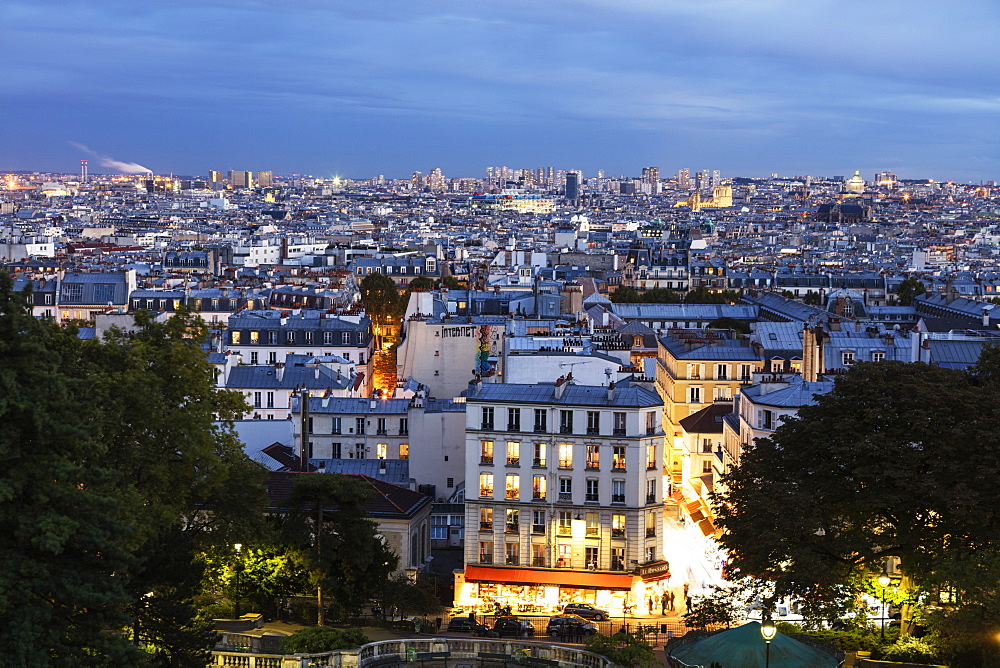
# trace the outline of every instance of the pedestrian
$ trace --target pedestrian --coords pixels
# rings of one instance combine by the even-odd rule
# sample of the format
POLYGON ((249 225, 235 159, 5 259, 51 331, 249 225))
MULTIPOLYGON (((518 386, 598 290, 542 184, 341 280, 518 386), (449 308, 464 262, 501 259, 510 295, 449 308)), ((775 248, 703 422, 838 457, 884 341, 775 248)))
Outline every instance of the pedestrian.
POLYGON ((650 596, 648 599, 648 610, 649 614, 652 614, 654 605, 653 598, 650 596))
POLYGON ((661 615, 666 615, 668 603, 668 598, 665 593, 660 599, 661 607, 661 615))
POLYGON ((686 611, 690 611, 691 607, 691 597, 686 595, 685 600, 685 609, 686 611))
POLYGON ((672 590, 670 591, 669 592, 669 610, 671 611, 675 611, 675 594, 672 590))
POLYGON ((688 597, 689 589, 689 583, 685 582, 683 585, 683 589, 684 597, 686 598, 688 597))

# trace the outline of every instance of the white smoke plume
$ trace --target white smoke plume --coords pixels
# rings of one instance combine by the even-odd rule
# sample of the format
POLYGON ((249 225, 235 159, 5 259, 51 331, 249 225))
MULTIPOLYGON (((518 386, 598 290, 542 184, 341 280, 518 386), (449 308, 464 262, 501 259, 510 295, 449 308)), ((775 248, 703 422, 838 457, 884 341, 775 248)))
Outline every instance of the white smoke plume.
POLYGON ((109 156, 100 154, 94 151, 85 145, 75 142, 69 142, 70 145, 95 158, 100 166, 110 168, 124 174, 136 174, 140 173, 147 174, 153 174, 152 170, 140 164, 118 161, 109 156))

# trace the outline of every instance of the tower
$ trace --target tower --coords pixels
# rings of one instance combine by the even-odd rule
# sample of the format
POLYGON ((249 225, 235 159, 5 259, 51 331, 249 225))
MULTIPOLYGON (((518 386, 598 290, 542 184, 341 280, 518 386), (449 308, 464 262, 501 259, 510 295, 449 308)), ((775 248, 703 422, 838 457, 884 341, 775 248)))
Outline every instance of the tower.
POLYGON ((87 182, 88 178, 88 160, 84 159, 81 159, 81 173, 80 180, 81 184, 87 182))
POLYGON ((690 188, 690 180, 691 182, 690 173, 690 169, 686 168, 679 170, 677 174, 677 187, 680 189, 685 190, 690 188))
POLYGON ((565 199, 574 204, 578 203, 580 195, 580 176, 579 172, 574 171, 570 171, 566 173, 565 184, 565 199))

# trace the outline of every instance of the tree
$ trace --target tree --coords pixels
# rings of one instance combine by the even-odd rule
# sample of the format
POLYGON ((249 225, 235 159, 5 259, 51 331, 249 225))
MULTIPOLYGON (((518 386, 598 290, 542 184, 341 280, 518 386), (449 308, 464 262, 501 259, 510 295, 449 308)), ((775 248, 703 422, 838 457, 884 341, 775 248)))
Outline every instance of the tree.
POLYGON ((395 284, 389 276, 381 273, 373 273, 364 277, 359 285, 361 300, 366 312, 373 320, 377 319, 383 324, 397 316, 400 308, 399 292, 395 284))
POLYGON ((645 639, 643 633, 639 632, 632 633, 624 631, 620 631, 610 636, 597 633, 586 640, 586 649, 606 657, 616 665, 625 668, 649 668, 657 663, 653 649, 645 639))
POLYGON ((639 303, 643 301, 640 295, 634 288, 627 286, 619 286, 610 296, 611 301, 617 303, 639 303))
MULTIPOLYGON (((888 557, 900 557, 904 570, 903 588, 973 587, 977 578, 957 572, 952 565, 1000 550, 1000 501, 995 480, 1000 479, 1000 440, 994 427, 1000 416, 1000 401, 993 392, 983 392, 981 385, 990 375, 985 364, 973 374, 916 363, 858 363, 836 381, 833 390, 778 427, 771 438, 760 439, 745 449, 739 465, 722 477, 723 491, 713 499, 731 565, 742 573, 774 581, 776 596, 799 595, 809 608, 850 605, 864 582, 880 574, 888 557)), ((904 605, 902 633, 908 633, 913 614, 904 605)))
POLYGON ((363 506, 370 490, 359 479, 337 474, 317 473, 297 475, 288 501, 289 519, 286 532, 292 543, 309 547, 309 566, 317 594, 318 624, 325 624, 325 596, 331 596, 333 613, 341 616, 356 616, 397 566, 398 558, 385 545, 379 536, 377 524, 368 518, 363 506))
POLYGON ((729 628, 744 617, 745 604, 735 588, 712 586, 710 595, 693 598, 691 607, 683 617, 684 623, 689 627, 706 630, 712 627, 713 629, 721 627, 729 628))
POLYGON ((681 303, 683 298, 679 292, 657 287, 659 288, 653 288, 641 294, 641 300, 646 303, 681 303))
POLYGON ((822 300, 820 293, 812 290, 807 290, 803 298, 803 302, 808 305, 821 306, 822 300))
POLYGON ((320 653, 343 649, 357 648, 368 643, 368 639, 360 629, 336 629, 328 627, 312 627, 300 630, 281 640, 281 644, 285 650, 291 653, 320 653))
POLYGON ((407 286, 409 292, 416 291, 425 291, 433 289, 435 286, 434 280, 427 276, 416 276, 407 286))
POLYGON ((747 335, 752 331, 748 322, 724 316, 716 319, 708 323, 708 328, 713 329, 725 329, 732 330, 740 334, 747 335))
POLYGON ((926 288, 923 283, 914 277, 908 277, 901 282, 897 288, 897 292, 899 304, 906 306, 912 305, 914 298, 926 292, 926 288))
POLYGON ((409 614, 426 615, 441 611, 442 605, 433 589, 431 583, 423 579, 411 580, 406 574, 397 574, 384 582, 377 596, 382 610, 388 610, 395 606, 401 618, 409 614))

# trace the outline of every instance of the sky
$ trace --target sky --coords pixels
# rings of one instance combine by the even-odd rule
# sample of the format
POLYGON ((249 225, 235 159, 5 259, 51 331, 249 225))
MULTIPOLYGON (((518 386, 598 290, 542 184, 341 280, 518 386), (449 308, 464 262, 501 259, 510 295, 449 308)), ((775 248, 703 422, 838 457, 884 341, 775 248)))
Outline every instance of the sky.
POLYGON ((209 169, 398 178, 440 167, 446 176, 483 177, 487 166, 543 167, 636 176, 644 166, 658 166, 665 176, 681 168, 719 170, 726 176, 864 175, 887 169, 905 178, 969 181, 1000 180, 1000 1, 844 0, 457 0, 214 0, 151 2, 128 0, 4 0, 0 5, 0 169, 75 172, 86 157, 92 173, 147 168, 156 173, 204 175, 209 169))

